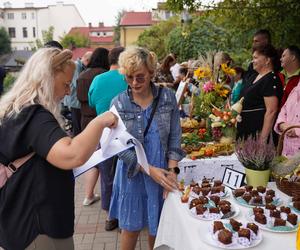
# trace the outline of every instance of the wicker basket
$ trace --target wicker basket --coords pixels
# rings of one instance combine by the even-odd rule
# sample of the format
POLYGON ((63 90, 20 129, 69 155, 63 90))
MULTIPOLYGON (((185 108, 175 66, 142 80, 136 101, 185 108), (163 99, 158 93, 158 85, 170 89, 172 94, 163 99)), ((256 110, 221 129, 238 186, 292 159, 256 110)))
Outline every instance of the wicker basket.
MULTIPOLYGON (((277 188, 284 193, 290 196, 299 196, 300 194, 300 183, 298 182, 289 182, 286 178, 280 177, 276 176, 278 177, 274 177, 275 179, 277 188)), ((280 135, 277 149, 277 155, 280 156, 282 152, 283 148, 283 144, 285 135, 290 129, 296 128, 300 128, 300 125, 289 126, 286 130, 282 131, 284 132, 280 135)))

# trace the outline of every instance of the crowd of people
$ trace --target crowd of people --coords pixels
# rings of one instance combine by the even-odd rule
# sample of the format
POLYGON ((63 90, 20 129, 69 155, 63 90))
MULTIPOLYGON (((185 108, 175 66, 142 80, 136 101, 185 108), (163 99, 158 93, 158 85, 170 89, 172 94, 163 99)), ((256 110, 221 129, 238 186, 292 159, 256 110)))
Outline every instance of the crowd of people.
MULTIPOLYGON (((107 214, 105 229, 109 231, 119 227, 121 231, 121 249, 128 250, 135 248, 140 231, 144 228, 148 228, 148 237, 149 249, 153 249, 164 199, 169 192, 177 189, 178 162, 185 156, 181 148, 180 112, 175 95, 179 83, 190 78, 190 90, 198 90, 192 79, 193 69, 189 68, 188 63, 179 63, 175 54, 169 54, 158 64, 156 54, 144 48, 136 47, 125 48, 119 47, 110 50, 99 48, 85 54, 73 62, 71 50, 63 49, 59 43, 52 41, 37 51, 26 63, 11 89, 2 95, 0 101, 0 140, 6 144, 0 143, 0 163, 6 166, 10 166, 23 157, 27 157, 22 167, 14 174, 0 190, 0 246, 6 249, 74 249, 73 237, 74 227, 74 179, 71 170, 85 163, 96 149, 100 147, 99 142, 103 129, 116 127, 119 119, 109 111, 111 105, 115 106, 128 131, 143 144, 150 167, 149 175, 138 165, 135 150, 129 149, 99 164, 85 173, 85 197, 81 205, 88 206, 102 199, 101 207, 107 214), (64 129, 64 122, 61 109, 70 111, 72 122, 72 133, 68 134, 64 129), (95 189, 100 174, 101 196, 95 189)), ((291 126, 300 124, 300 112, 298 106, 300 98, 300 49, 293 45, 284 49, 282 55, 272 46, 270 33, 266 30, 260 30, 254 34, 252 60, 247 70, 235 64, 227 53, 220 54, 220 62, 233 66, 236 72, 236 76, 225 80, 232 90, 230 103, 233 104, 243 97, 242 121, 238 125, 238 138, 245 138, 259 134, 259 139, 265 141, 280 134, 291 126)), ((291 156, 300 150, 300 129, 292 128, 287 133, 287 138, 284 142, 283 155, 291 156)), ((0 80, 5 77, 1 69, 0 80)))

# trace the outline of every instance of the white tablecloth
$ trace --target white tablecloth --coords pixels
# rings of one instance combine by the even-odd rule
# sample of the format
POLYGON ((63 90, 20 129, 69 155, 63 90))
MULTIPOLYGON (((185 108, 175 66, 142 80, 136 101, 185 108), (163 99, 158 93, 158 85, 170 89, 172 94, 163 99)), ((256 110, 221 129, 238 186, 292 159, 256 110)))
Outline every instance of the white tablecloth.
POLYGON ((228 156, 223 156, 193 160, 185 158, 181 161, 180 161, 178 165, 180 169, 180 173, 178 177, 179 180, 184 179, 186 183, 190 183, 193 178, 195 181, 203 179, 204 176, 208 178, 214 177, 216 179, 222 180, 226 167, 236 170, 240 172, 244 173, 244 168, 237 158, 235 154, 228 156))
MULTIPOLYGON (((190 215, 186 204, 181 203, 180 198, 180 192, 175 193, 170 193, 167 198, 164 204, 155 243, 155 250, 165 250, 169 249, 182 250, 207 250, 218 249, 203 242, 202 238, 205 233, 207 233, 209 226, 212 222, 210 221, 204 221, 194 218, 190 215)), ((250 248, 254 250, 292 250, 296 249, 296 233, 275 233, 262 230, 263 239, 261 243, 255 247, 250 248)), ((229 201, 240 208, 240 214, 234 219, 241 221, 247 222, 246 215, 249 210, 249 208, 238 205, 230 195, 229 201)), ((281 192, 276 188, 275 183, 269 183, 269 187, 275 190, 278 195, 283 201, 283 205, 287 205, 288 196, 281 192)))

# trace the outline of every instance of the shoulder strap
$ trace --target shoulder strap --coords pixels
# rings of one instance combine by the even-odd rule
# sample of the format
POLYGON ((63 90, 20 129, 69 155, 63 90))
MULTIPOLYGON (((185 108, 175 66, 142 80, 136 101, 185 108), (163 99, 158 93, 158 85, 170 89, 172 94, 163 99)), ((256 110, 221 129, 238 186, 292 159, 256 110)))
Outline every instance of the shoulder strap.
POLYGON ((12 175, 13 174, 26 162, 31 158, 33 157, 35 153, 33 152, 23 157, 19 158, 12 162, 11 162, 6 166, 8 171, 11 171, 10 172, 10 173, 8 172, 8 175, 12 175))
POLYGON ((153 107, 150 115, 150 118, 149 118, 147 126, 144 131, 144 138, 147 134, 153 119, 154 115, 155 112, 159 101, 162 89, 161 85, 159 88, 158 96, 155 99, 153 103, 153 107))

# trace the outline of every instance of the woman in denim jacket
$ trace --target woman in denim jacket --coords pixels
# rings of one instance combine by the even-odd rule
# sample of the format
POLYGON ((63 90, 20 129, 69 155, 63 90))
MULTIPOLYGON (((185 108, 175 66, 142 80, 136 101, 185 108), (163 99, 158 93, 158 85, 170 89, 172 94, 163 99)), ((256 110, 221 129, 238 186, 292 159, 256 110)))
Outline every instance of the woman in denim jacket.
POLYGON ((153 249, 163 202, 163 193, 177 189, 176 172, 177 168, 177 164, 184 156, 180 146, 181 134, 181 130, 178 110, 175 96, 171 90, 166 88, 160 88, 154 85, 151 80, 155 72, 156 62, 156 58, 155 54, 143 48, 133 47, 125 50, 120 56, 119 63, 121 72, 125 74, 126 80, 129 86, 127 91, 123 92, 112 101, 112 105, 115 105, 129 133, 139 140, 144 146, 145 151, 150 167, 150 176, 144 173, 137 164, 136 156, 134 150, 128 150, 121 154, 117 166, 110 209, 110 217, 119 219, 119 226, 122 230, 121 237, 121 248, 126 250, 135 249, 136 244, 139 233, 143 228, 147 227, 149 231, 149 235, 148 240, 150 249, 153 249), (152 109, 157 99, 158 103, 152 121, 145 137, 144 132, 149 120, 152 109))

